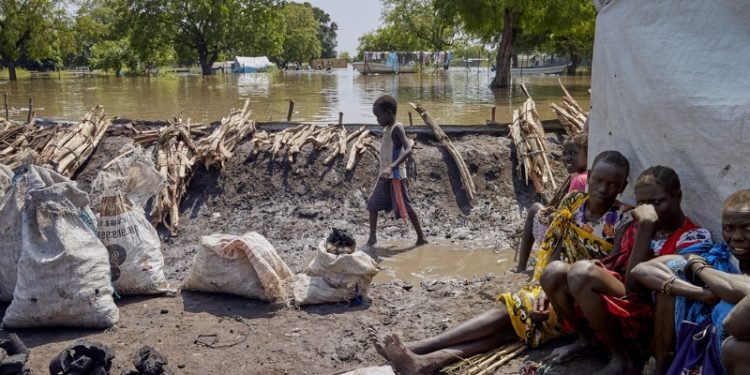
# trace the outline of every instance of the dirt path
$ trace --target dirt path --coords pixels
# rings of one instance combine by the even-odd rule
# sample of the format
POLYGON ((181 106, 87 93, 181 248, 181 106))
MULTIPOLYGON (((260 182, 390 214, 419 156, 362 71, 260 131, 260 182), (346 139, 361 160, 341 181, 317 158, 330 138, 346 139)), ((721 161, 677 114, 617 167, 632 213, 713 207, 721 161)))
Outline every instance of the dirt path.
MULTIPOLYGON (((151 345, 164 354, 177 374, 329 374, 385 363, 367 341, 366 327, 372 326, 384 332, 402 332, 407 341, 433 335, 492 306, 499 291, 519 288, 528 276, 500 271, 495 274, 468 279, 426 280, 408 289, 400 279, 373 285, 368 300, 361 306, 325 305, 298 310, 229 296, 184 292, 176 298, 131 297, 118 301, 122 320, 113 328, 102 332, 64 329, 29 330, 17 332, 32 350, 29 366, 35 374, 46 374, 50 358, 79 337, 99 341, 116 350, 115 374, 131 366, 132 355, 143 345, 151 345)), ((266 236, 293 271, 300 271, 313 254, 315 246, 333 226, 350 230, 362 244, 368 233, 365 201, 373 184, 377 161, 371 153, 364 154, 353 173, 344 173, 344 161, 325 167, 318 153, 303 152, 294 164, 271 162, 265 158, 247 158, 250 148, 242 143, 222 173, 197 168, 187 196, 182 205, 181 230, 175 237, 161 230, 168 280, 176 286, 182 281, 199 246, 199 236, 221 232, 237 234, 254 230, 266 236)), ((474 209, 466 206, 449 159, 427 139, 420 139, 415 154, 418 176, 411 186, 412 199, 430 241, 463 249, 501 249, 516 248, 526 209, 537 196, 517 178, 511 159, 511 148, 508 139, 483 136, 467 136, 454 140, 473 174, 478 193, 474 209)), ((101 166, 108 162, 129 139, 114 136, 106 138, 76 179, 86 190, 101 166)), ((381 217, 379 238, 414 240, 414 233, 403 223, 381 217)), ((561 373, 571 369, 588 371, 604 363, 585 361, 560 368, 561 373)), ((498 370, 498 374, 515 374, 525 355, 498 370)), ((548 351, 529 351, 530 359, 543 357, 548 351)), ((556 169, 562 170, 557 156, 552 159, 556 169)))

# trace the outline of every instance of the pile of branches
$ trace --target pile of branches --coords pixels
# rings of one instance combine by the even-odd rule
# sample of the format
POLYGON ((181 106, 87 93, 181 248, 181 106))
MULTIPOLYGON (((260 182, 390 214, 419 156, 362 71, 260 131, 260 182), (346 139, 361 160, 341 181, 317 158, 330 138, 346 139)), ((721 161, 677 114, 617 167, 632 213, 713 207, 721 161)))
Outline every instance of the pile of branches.
POLYGON ((378 155, 378 149, 376 145, 377 138, 364 126, 348 135, 344 126, 320 126, 313 124, 308 124, 289 128, 275 133, 270 133, 263 131, 258 131, 250 142, 253 150, 252 154, 269 153, 273 161, 280 155, 284 155, 290 163, 305 145, 311 144, 315 151, 330 150, 323 163, 328 164, 340 156, 344 157, 349 149, 349 154, 346 168, 347 172, 354 168, 358 156, 369 150, 378 155))
POLYGON ((189 118, 186 123, 181 116, 168 126, 159 130, 154 149, 155 159, 155 167, 166 183, 156 197, 152 207, 151 216, 153 225, 163 223, 172 233, 176 233, 179 223, 179 205, 186 193, 188 184, 192 176, 192 171, 196 153, 196 149, 190 134, 189 118))
POLYGON ((225 162, 232 157, 234 149, 238 142, 248 135, 254 132, 256 127, 255 121, 250 119, 252 112, 248 110, 249 103, 249 99, 247 99, 242 110, 232 110, 228 116, 221 119, 221 124, 209 135, 199 140, 196 146, 196 159, 202 163, 206 168, 216 165, 223 169, 225 162))
POLYGON ((559 105, 553 103, 550 105, 552 109, 556 114, 560 122, 563 126, 567 134, 571 136, 582 132, 584 127, 585 122, 588 116, 588 112, 584 112, 578 103, 570 94, 566 89, 560 80, 558 80, 565 95, 563 96, 559 105))
POLYGON ((519 162, 519 167, 522 171, 527 185, 531 181, 538 194, 544 194, 545 184, 550 180, 554 189, 558 189, 547 157, 548 151, 544 131, 534 102, 525 86, 521 85, 522 89, 528 98, 519 109, 513 110, 513 122, 509 125, 511 137, 515 145, 519 162))
POLYGON ((12 169, 16 169, 22 166, 25 160, 30 157, 34 163, 41 164, 68 177, 73 176, 76 172, 88 159, 103 138, 111 122, 105 119, 103 106, 97 105, 90 110, 77 125, 67 127, 59 125, 50 127, 41 127, 36 125, 33 120, 25 125, 14 125, 3 127, 0 133, 0 163, 5 164, 12 169))
POLYGON ((527 349, 527 346, 520 342, 507 345, 483 354, 476 355, 462 360, 452 365, 443 368, 442 372, 452 375, 489 375, 493 374, 497 368, 507 363, 527 349))

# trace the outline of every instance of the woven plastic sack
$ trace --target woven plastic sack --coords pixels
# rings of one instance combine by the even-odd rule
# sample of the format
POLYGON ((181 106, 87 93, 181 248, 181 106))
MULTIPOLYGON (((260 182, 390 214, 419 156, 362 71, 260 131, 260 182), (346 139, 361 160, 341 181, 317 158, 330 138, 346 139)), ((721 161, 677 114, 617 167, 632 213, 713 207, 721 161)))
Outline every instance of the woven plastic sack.
POLYGON ((255 232, 250 232, 240 236, 221 234, 217 234, 201 237, 202 247, 195 256, 190 272, 183 284, 181 289, 213 293, 226 293, 248 298, 259 299, 269 301, 277 301, 285 299, 288 295, 286 287, 293 277, 292 272, 279 256, 270 242, 263 236, 255 232))
POLYGON ((124 295, 173 293, 163 273, 164 262, 160 240, 155 228, 146 218, 142 207, 150 197, 159 192, 163 180, 154 167, 150 156, 139 147, 131 146, 130 156, 117 161, 104 171, 100 172, 92 186, 92 193, 103 195, 97 208, 98 216, 98 237, 108 250, 111 269, 112 281, 117 292, 124 295))
POLYGON ((16 285, 12 301, 5 314, 3 324, 10 328, 22 328, 52 326, 69 326, 93 328, 110 328, 119 318, 119 311, 113 300, 108 255, 106 249, 97 238, 93 214, 89 208, 88 195, 76 187, 73 181, 58 182, 46 186, 41 168, 30 167, 30 171, 25 174, 29 188, 22 210, 21 241, 22 252, 18 261, 16 285))
POLYGON ((327 251, 327 243, 324 239, 319 245, 315 256, 304 272, 296 275, 292 288, 293 292, 294 303, 299 306, 304 305, 341 302, 354 300, 366 296, 371 282, 374 277, 378 272, 377 264, 370 256, 358 250, 350 254, 343 254, 337 255, 327 251))
POLYGON ((21 226, 22 222, 21 215, 27 192, 32 189, 48 187, 60 182, 69 182, 67 178, 53 171, 33 165, 29 165, 20 170, 4 196, 0 201, 0 301, 8 302, 12 300, 16 284, 18 261, 21 255, 22 243, 21 226))

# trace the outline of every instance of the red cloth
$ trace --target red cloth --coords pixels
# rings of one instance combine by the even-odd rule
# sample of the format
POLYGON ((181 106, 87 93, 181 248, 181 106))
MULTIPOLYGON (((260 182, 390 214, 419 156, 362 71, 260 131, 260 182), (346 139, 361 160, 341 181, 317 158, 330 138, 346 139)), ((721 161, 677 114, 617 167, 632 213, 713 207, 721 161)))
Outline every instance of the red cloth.
MULTIPOLYGON (((634 346, 634 350, 642 355, 651 351, 651 347, 653 327, 653 307, 647 295, 642 295, 635 293, 631 293, 621 298, 605 295, 601 295, 603 301, 608 312, 619 319, 622 337, 634 346)), ((633 248, 638 227, 636 223, 632 223, 626 230, 621 240, 619 252, 604 258, 600 261, 595 261, 597 265, 607 270, 609 274, 624 283, 628 264, 633 248)), ((651 250, 660 250, 659 255, 666 255, 673 254, 682 249, 695 243, 689 240, 681 241, 683 234, 700 228, 686 218, 684 224, 674 232, 661 244, 661 248, 651 250)), ((585 319, 585 315, 576 303, 577 318, 585 319)), ((566 331, 572 331, 572 325, 565 321, 563 326, 566 331)))
POLYGON ((400 179, 391 179, 393 191, 393 196, 396 204, 395 205, 394 210, 397 210, 397 217, 401 217, 406 223, 407 214, 408 215, 403 192, 400 179))

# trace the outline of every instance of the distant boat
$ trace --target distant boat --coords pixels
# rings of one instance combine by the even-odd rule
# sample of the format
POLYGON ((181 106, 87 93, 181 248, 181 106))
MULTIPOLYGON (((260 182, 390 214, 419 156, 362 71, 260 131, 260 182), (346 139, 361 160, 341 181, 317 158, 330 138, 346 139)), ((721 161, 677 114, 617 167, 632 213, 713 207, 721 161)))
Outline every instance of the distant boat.
POLYGON ((460 61, 460 65, 466 67, 480 67, 481 63, 484 61, 488 61, 488 59, 486 58, 467 58, 469 59, 464 59, 460 61))
POLYGON ((511 68, 511 75, 528 75, 551 74, 560 74, 571 64, 567 63, 560 63, 562 64, 545 65, 541 66, 518 68, 511 68))
POLYGON ((365 61, 366 62, 353 62, 352 67, 360 73, 364 75, 369 74, 389 74, 412 73, 418 72, 418 66, 412 63, 406 65, 381 63, 365 61))
POLYGON ((248 73, 265 72, 273 65, 270 61, 266 56, 254 57, 248 57, 236 56, 234 61, 231 65, 231 71, 234 73, 248 73))

